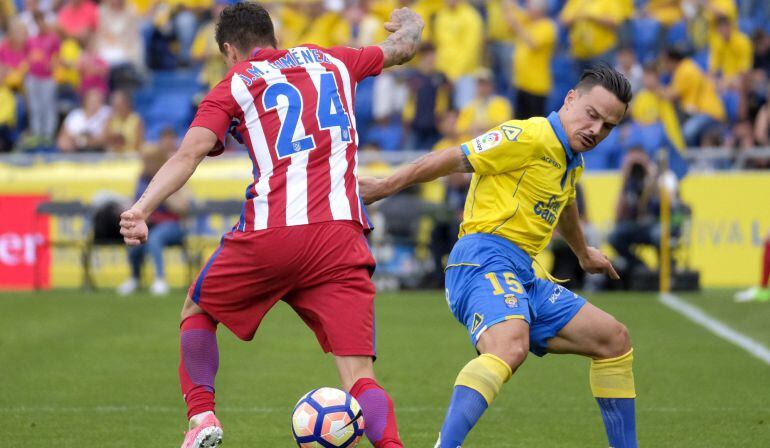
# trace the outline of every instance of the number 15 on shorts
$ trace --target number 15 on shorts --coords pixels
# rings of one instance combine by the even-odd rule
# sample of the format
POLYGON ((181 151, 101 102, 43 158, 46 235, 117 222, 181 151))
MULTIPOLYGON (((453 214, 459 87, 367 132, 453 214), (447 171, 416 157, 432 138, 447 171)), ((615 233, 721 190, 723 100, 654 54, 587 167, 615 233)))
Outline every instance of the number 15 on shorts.
POLYGON ((510 272, 504 272, 500 274, 495 272, 489 272, 484 275, 489 281, 491 285, 493 295, 500 295, 508 293, 508 290, 515 294, 520 294, 524 293, 524 289, 521 283, 517 279, 514 273, 510 272), (502 287, 499 277, 501 275, 507 287, 507 290, 502 287))

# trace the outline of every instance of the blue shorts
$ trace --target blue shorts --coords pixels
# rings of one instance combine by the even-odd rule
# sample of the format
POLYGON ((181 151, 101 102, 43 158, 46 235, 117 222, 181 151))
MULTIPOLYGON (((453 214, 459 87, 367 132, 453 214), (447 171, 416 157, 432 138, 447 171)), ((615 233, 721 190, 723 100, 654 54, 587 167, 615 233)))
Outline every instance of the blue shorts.
POLYGON ((512 319, 525 319, 530 327, 530 351, 537 356, 544 356, 547 352, 547 341, 555 336, 575 315, 585 303, 585 299, 557 284, 536 277, 531 266, 532 260, 525 252, 508 240, 491 234, 473 234, 462 237, 455 245, 449 257, 446 273, 446 295, 449 306, 456 319, 466 326, 475 347, 482 333, 495 324, 512 319))

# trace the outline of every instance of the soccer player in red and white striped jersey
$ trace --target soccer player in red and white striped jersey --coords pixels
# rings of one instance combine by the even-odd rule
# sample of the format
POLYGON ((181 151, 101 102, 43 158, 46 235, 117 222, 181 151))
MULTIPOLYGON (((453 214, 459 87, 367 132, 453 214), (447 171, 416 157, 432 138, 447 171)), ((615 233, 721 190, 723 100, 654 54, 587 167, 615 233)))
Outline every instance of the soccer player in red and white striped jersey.
POLYGON ((416 52, 424 24, 419 16, 406 8, 395 10, 385 28, 392 33, 383 44, 357 49, 344 47, 324 48, 309 44, 279 51, 269 13, 258 4, 246 2, 227 7, 221 14, 215 37, 231 71, 203 100, 180 148, 156 175, 141 198, 121 216, 121 232, 129 246, 144 243, 148 233, 145 218, 171 194, 181 187, 205 157, 221 154, 227 133, 232 133, 248 147, 254 180, 246 189, 246 199, 240 219, 208 261, 190 289, 182 311, 180 381, 191 424, 182 448, 215 446, 221 441, 222 429, 214 414, 214 380, 219 362, 215 330, 219 321, 244 340, 251 340, 265 314, 280 299, 288 303, 314 332, 324 351, 333 353, 343 386, 359 401, 365 418, 367 438, 377 447, 403 447, 398 435, 392 401, 374 378, 374 288, 370 276, 375 264, 363 234, 370 227, 358 191, 357 166, 357 133, 354 110, 356 84, 366 77, 379 74, 383 68, 407 62, 416 52))

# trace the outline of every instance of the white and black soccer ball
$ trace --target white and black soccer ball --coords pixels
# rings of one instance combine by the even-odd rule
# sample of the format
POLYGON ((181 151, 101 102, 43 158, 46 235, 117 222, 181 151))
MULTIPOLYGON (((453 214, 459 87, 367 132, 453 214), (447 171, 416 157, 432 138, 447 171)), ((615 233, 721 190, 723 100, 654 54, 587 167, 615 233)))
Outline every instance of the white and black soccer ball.
POLYGON ((318 447, 331 448, 351 448, 357 445, 364 433, 364 420, 361 408, 357 400, 347 393, 335 388, 324 387, 311 391, 302 397, 295 406, 292 416, 292 432, 299 447, 304 448, 318 447))

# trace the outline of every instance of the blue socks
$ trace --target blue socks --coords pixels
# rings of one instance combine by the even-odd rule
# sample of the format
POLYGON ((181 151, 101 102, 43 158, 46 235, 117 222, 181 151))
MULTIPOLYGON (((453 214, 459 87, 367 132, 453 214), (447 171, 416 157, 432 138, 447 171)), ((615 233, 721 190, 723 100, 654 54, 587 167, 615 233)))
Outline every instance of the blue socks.
POLYGON ((480 418, 488 406, 487 402, 483 396, 477 391, 465 386, 456 386, 440 433, 440 448, 456 448, 461 446, 467 435, 480 418))
POLYGON ((607 436, 611 448, 637 448, 635 409, 635 403, 633 398, 596 398, 599 405, 607 436))

